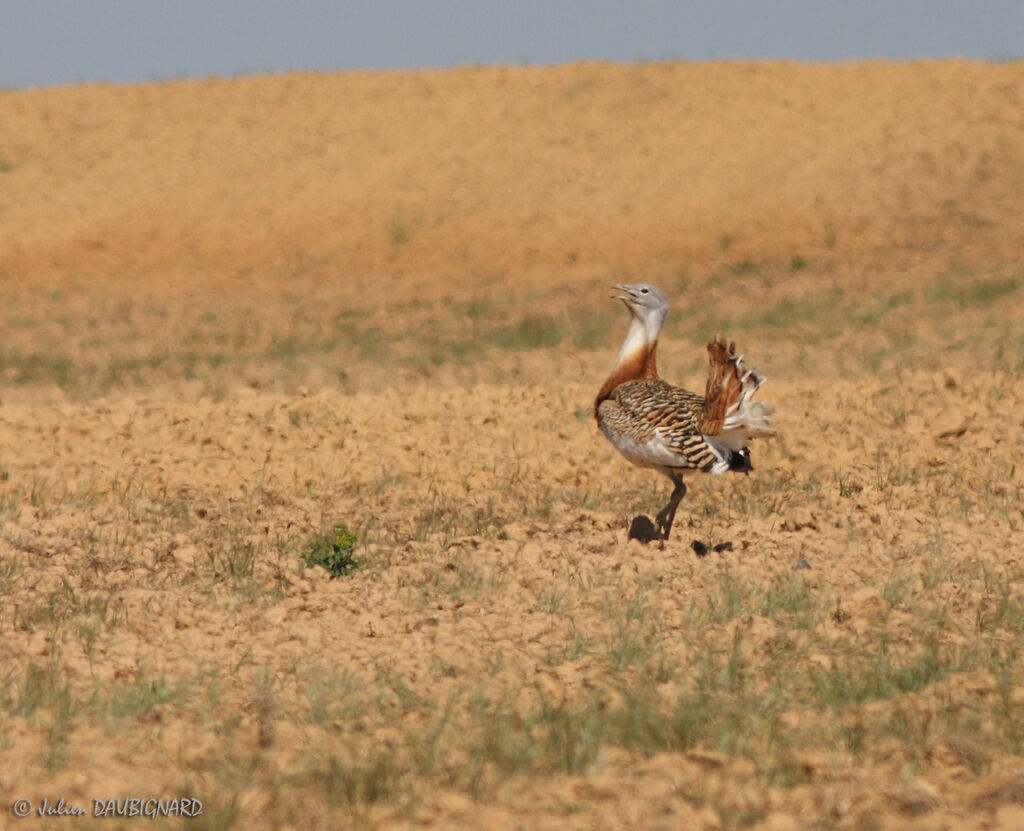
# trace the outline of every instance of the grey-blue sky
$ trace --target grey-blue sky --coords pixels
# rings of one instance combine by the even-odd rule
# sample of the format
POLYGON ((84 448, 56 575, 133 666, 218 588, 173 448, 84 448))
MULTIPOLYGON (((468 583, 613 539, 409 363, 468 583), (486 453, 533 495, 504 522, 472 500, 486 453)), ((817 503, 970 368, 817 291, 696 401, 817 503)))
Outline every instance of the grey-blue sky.
POLYGON ((445 0, 396 2, 297 0, 0 0, 0 88, 92 81, 138 81, 184 77, 301 70, 365 69, 446 66, 468 63, 538 64, 582 60, 609 60, 779 58, 816 61, 877 57, 896 59, 960 56, 996 59, 1017 58, 1024 54, 1024 2, 1020 0, 721 0, 639 0, 633 3, 607 0, 445 0))

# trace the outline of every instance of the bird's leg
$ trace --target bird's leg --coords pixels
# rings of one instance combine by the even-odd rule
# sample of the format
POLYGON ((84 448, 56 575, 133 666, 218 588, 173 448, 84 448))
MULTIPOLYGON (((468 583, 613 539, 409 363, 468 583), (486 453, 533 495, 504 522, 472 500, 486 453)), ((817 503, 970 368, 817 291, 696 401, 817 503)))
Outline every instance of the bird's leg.
POLYGON ((669 474, 674 486, 668 503, 658 514, 656 518, 656 524, 660 532, 660 539, 667 540, 669 536, 678 504, 686 493, 686 488, 682 477, 677 474, 669 474))

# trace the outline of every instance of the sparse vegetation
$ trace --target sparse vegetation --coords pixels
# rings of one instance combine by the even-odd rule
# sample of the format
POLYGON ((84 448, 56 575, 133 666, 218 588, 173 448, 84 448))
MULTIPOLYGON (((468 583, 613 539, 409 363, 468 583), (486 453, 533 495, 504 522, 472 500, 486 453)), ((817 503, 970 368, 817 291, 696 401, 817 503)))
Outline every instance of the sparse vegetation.
MULTIPOLYGON (((197 419, 188 408, 137 406, 113 435, 131 464, 104 475, 108 437, 72 479, 5 457, 0 486, 8 552, 0 581, 16 637, 43 636, 53 645, 49 664, 15 663, 0 682, 0 713, 25 720, 39 770, 48 776, 78 764, 82 729, 133 738, 151 721, 179 724, 194 741, 209 731, 231 748, 217 764, 199 759, 178 772, 227 827, 242 822, 249 809, 198 786, 190 770, 244 791, 301 793, 344 822, 405 814, 422 784, 471 799, 499 799, 503 782, 611 775, 664 757, 686 759, 676 796, 681 807, 711 809, 729 829, 765 818, 770 807, 721 784, 730 777, 796 797, 802 785, 830 789, 822 764, 867 771, 896 762, 937 777, 936 753, 962 754, 976 777, 994 773, 1021 754, 1021 659, 1006 644, 1021 632, 1023 571, 990 533, 962 545, 960 523, 973 517, 1004 530, 1022 515, 1024 484, 1002 444, 969 462, 944 448, 976 436, 953 423, 945 445, 903 441, 904 431, 945 432, 929 421, 950 396, 999 405, 1012 392, 993 353, 989 376, 978 386, 930 385, 910 366, 898 384, 824 387, 808 428, 758 445, 750 478, 691 478, 679 544, 649 562, 610 537, 662 496, 658 483, 639 475, 610 480, 571 460, 592 454, 588 383, 573 381, 561 397, 501 384, 476 386, 473 412, 452 415, 447 395, 318 393, 212 402, 197 419), (191 622, 155 600, 125 591, 114 576, 131 572, 135 588, 193 597, 238 621, 250 614, 326 626, 327 653, 270 656, 253 643, 205 653, 204 666, 141 667, 112 682, 123 638, 138 638, 149 620, 191 622), (142 451, 150 431, 164 431, 165 444, 244 466, 245 487, 233 493, 193 476, 184 460, 154 479, 142 451), (368 580, 340 581, 343 615, 295 606, 325 596, 320 577, 351 575, 362 567, 368 580), (81 577, 36 582, 54 562, 82 556, 81 577), (358 656, 384 635, 397 664, 367 663, 358 656), (339 508, 359 517, 359 534, 338 522, 325 534, 312 531, 339 508), (274 761, 297 735, 309 752, 297 768, 274 761), (510 637, 509 614, 544 625, 510 637), (246 435, 246 455, 232 455, 223 436, 246 435), (400 666, 426 655, 416 679, 400 666), (392 618, 374 613, 394 601, 403 611, 392 618), (695 558, 689 539, 701 540, 707 556, 695 558), (84 662, 85 675, 66 674, 75 659, 84 662)), ((582 314, 508 317, 494 300, 461 308, 473 337, 408 326, 409 342, 451 352, 428 373, 469 355, 520 361, 603 345, 582 314)), ((827 289, 745 314, 752 343, 770 343, 798 325, 815 342, 834 340, 836 320, 856 306, 861 338, 891 331, 897 315, 964 314, 955 302, 928 309, 929 290, 863 299, 827 289)), ((408 342, 373 323, 333 336, 309 322, 288 335, 260 325, 260 341, 229 337, 276 366, 329 365, 339 355, 401 369, 408 342)), ((790 414, 800 356, 794 353, 771 368, 772 402, 790 414)), ((173 348, 162 361, 123 364, 113 383, 126 386, 173 366, 173 348)), ((77 435, 99 437, 109 416, 86 405, 75 408, 77 435)), ((237 360, 194 361, 214 381, 237 360)), ((899 792, 876 803, 881 812, 916 802, 899 792)), ((33 412, 11 429, 38 423, 33 412)), ((437 311, 423 302, 410 315, 437 311)), ((614 306, 600 325, 615 326, 614 306)))

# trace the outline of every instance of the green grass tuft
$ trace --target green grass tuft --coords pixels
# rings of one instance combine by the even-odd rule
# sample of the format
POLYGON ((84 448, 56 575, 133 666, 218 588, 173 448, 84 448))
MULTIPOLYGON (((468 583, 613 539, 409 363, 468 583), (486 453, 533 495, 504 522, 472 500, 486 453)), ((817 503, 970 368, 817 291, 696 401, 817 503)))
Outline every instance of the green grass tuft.
POLYGON ((354 557, 353 553, 358 537, 344 524, 334 526, 331 533, 317 538, 312 541, 303 556, 303 561, 307 567, 322 566, 333 578, 347 575, 361 567, 361 562, 354 557))

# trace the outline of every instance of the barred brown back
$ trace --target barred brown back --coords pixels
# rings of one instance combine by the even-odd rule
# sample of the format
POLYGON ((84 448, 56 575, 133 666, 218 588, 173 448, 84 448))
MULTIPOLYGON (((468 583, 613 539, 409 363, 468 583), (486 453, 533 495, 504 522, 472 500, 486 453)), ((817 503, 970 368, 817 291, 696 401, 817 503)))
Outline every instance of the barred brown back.
POLYGON ((613 393, 607 405, 602 405, 601 415, 607 419, 607 427, 640 443, 648 442, 657 433, 667 448, 678 456, 672 468, 710 471, 718 460, 701 433, 698 422, 701 417, 705 403, 701 397, 684 389, 673 386, 662 380, 643 379, 620 384, 613 393))

